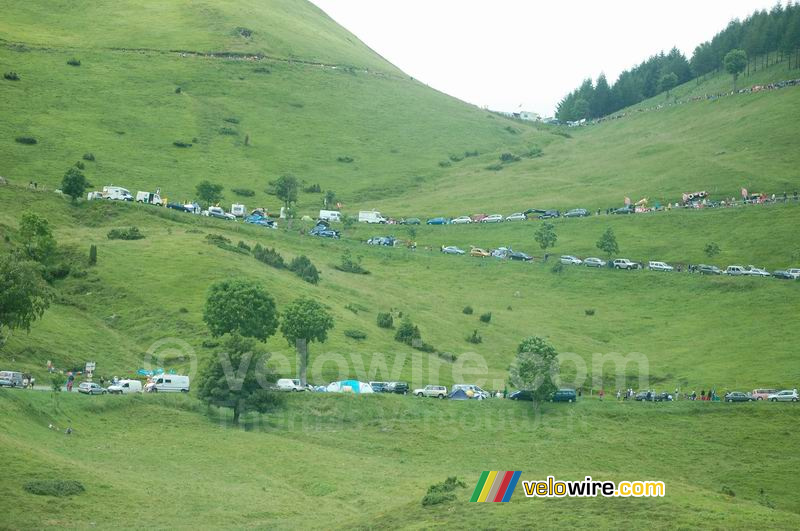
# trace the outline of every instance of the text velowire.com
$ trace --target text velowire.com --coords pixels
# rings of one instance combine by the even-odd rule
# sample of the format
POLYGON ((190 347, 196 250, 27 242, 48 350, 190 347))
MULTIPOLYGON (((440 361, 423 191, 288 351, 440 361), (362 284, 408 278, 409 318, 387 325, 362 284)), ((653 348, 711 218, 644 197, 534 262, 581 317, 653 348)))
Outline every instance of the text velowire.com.
POLYGON ((665 484, 661 481, 621 481, 617 483, 610 481, 597 481, 588 476, 582 481, 560 481, 549 475, 545 481, 522 481, 523 491, 526 497, 557 498, 566 497, 660 497, 665 496, 665 484))

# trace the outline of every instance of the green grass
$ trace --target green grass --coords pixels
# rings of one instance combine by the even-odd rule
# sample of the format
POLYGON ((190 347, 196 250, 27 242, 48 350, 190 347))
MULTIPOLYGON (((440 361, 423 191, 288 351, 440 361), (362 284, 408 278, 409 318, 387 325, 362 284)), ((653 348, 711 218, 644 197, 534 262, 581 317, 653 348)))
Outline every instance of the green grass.
POLYGON ((246 419, 246 431, 232 429, 216 411, 208 412, 191 398, 171 396, 107 397, 61 396, 55 406, 49 393, 17 392, 0 390, 0 408, 6 428, 0 434, 0 450, 7 456, 0 496, 15 503, 6 505, 4 523, 13 527, 144 525, 220 527, 323 528, 364 527, 412 528, 449 527, 493 527, 500 518, 520 526, 554 526, 605 527, 610 518, 624 518, 629 525, 668 528, 709 525, 727 528, 754 527, 793 528, 800 524, 799 507, 791 488, 799 459, 791 450, 791 426, 797 422, 800 410, 792 404, 733 404, 686 402, 659 404, 600 402, 587 399, 575 405, 545 405, 540 417, 533 416, 529 405, 500 400, 456 403, 396 396, 292 396, 285 410, 246 419), (582 479, 586 474, 602 480, 657 479, 666 483, 665 499, 526 500, 519 484, 509 505, 467 503, 482 469, 522 470, 522 479, 582 479), (37 497, 22 490, 26 481, 76 478, 84 484, 86 493, 66 498, 37 497), (428 486, 455 475, 468 485, 456 490, 457 500, 429 508, 420 505, 428 486), (151 515, 154 493, 169 501, 169 509, 151 515), (75 432, 70 436, 47 429, 51 422, 63 430, 69 423, 75 432), (723 485, 736 495, 723 494, 723 485))

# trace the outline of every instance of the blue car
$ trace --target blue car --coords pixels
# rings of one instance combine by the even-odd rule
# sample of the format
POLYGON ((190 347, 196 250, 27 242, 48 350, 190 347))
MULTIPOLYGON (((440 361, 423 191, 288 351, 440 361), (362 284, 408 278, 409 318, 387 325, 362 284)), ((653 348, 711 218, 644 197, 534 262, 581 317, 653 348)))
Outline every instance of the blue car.
POLYGON ((313 236, 336 239, 340 239, 340 235, 339 231, 333 230, 327 222, 320 220, 314 228, 310 230, 309 234, 313 236))
POLYGON ((277 229, 277 223, 273 220, 263 216, 256 214, 246 217, 244 222, 252 224, 269 228, 277 229))
POLYGON ((427 225, 444 225, 449 223, 449 219, 442 217, 435 217, 437 218, 432 218, 427 220, 427 225))

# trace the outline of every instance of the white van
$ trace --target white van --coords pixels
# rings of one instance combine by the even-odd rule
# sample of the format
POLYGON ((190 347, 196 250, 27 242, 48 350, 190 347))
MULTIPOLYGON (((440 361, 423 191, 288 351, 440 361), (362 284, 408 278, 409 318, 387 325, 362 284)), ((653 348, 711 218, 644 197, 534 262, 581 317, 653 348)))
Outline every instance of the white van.
POLYGON ((383 217, 380 212, 374 210, 370 211, 360 211, 358 221, 366 223, 382 223, 380 224, 387 223, 387 219, 383 217))
POLYGON ((320 210, 319 215, 319 220, 325 220, 331 222, 341 222, 341 214, 339 211, 325 210, 320 210))
POLYGON ((303 388, 299 379, 279 379, 276 384, 276 389, 283 391, 304 391, 305 389, 303 388))
POLYGON ((4 386, 11 387, 23 387, 23 377, 22 373, 13 371, 0 371, 0 387, 4 386))
POLYGON ((115 186, 104 186, 102 193, 104 198, 112 200, 133 201, 133 197, 130 191, 124 188, 115 186))
POLYGON ((140 203, 145 203, 162 206, 163 205, 163 201, 158 193, 153 193, 142 191, 138 191, 136 197, 136 201, 140 203))
POLYGON ((189 377, 187 376, 162 374, 158 376, 154 376, 150 382, 146 385, 144 390, 147 392, 189 392, 190 386, 189 377))
POLYGON ((138 393, 142 392, 142 385, 140 381, 136 380, 131 380, 123 379, 125 380, 120 380, 115 384, 108 387, 107 390, 110 394, 123 394, 138 393))

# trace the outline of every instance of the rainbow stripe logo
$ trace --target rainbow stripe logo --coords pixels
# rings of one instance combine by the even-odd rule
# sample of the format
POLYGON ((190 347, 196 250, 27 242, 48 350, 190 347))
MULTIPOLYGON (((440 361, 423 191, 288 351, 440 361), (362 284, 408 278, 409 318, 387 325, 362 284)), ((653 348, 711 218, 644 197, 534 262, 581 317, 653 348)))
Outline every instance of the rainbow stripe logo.
POLYGON ((469 502, 509 502, 521 475, 521 471, 483 471, 469 502))

